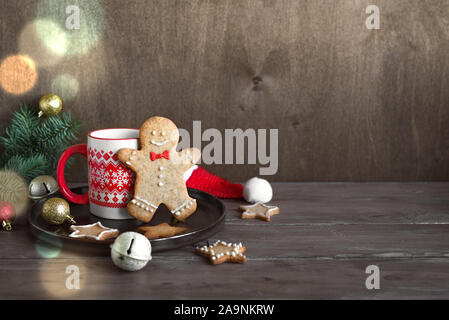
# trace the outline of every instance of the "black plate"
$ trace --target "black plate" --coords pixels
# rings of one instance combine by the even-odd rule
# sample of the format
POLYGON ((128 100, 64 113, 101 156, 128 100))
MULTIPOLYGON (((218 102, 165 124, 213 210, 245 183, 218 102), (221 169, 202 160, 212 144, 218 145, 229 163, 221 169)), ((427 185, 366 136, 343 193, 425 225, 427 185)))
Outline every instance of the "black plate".
MULTIPOLYGON (((118 229, 120 232, 131 231, 136 231, 137 227, 144 225, 155 225, 166 222, 172 225, 186 227, 187 231, 183 234, 166 238, 151 240, 152 248, 153 252, 169 250, 193 244, 206 239, 216 233, 224 221, 225 214, 224 206, 221 201, 211 195, 201 191, 193 189, 188 189, 189 195, 197 200, 197 211, 183 222, 174 222, 172 215, 166 207, 162 205, 158 209, 150 223, 146 224, 135 219, 123 220, 110 220, 97 217, 93 215, 89 212, 89 205, 81 205, 71 204, 71 213, 78 225, 82 225, 94 223, 100 221, 104 226, 118 229)), ((29 221, 32 231, 41 240, 48 242, 60 242, 61 240, 68 243, 85 247, 109 248, 109 244, 113 243, 113 239, 101 241, 95 241, 69 237, 69 225, 55 226, 50 225, 41 217, 41 210, 43 203, 49 198, 45 198, 37 202, 32 206, 29 221)), ((87 187, 73 188, 74 193, 84 194, 87 190, 87 187)), ((62 197, 59 193, 51 197, 62 197)))

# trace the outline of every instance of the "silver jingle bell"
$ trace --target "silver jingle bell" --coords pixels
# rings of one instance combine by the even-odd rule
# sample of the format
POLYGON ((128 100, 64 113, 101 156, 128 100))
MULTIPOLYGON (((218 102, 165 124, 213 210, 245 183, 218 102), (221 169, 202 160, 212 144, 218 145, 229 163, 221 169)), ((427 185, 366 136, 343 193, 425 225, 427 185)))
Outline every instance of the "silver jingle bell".
POLYGON ((30 182, 28 192, 28 197, 33 200, 38 200, 46 197, 55 193, 59 191, 59 187, 56 179, 51 176, 46 175, 42 175, 35 178, 30 182))
POLYGON ((135 232, 126 232, 119 235, 111 246, 111 257, 115 265, 120 268, 127 271, 136 271, 141 269, 152 259, 151 252, 151 242, 144 236, 135 232))

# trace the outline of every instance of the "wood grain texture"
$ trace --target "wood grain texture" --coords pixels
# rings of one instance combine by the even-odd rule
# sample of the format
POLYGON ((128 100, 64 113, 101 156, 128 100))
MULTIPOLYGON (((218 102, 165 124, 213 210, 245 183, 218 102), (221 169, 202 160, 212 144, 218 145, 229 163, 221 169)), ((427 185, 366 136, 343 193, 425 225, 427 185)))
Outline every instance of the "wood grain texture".
POLYGON ((118 270, 109 259, 72 259, 50 260, 0 260, 0 269, 9 276, 1 278, 0 297, 4 299, 152 299, 399 299, 443 299, 449 296, 447 269, 449 265, 447 259, 391 260, 311 261, 278 260, 267 261, 249 261, 244 265, 222 265, 215 267, 195 261, 186 261, 178 262, 154 259, 146 272, 129 273, 118 270), (365 285, 365 267, 371 264, 378 265, 381 270, 380 290, 366 290, 365 285), (66 290, 65 283, 67 278, 66 267, 74 264, 80 267, 80 290, 66 290))
MULTIPOLYGON (((381 11, 381 30, 367 30, 365 26, 367 0, 282 0, 244 0, 133 1, 109 0, 100 2, 104 10, 104 30, 98 45, 83 55, 66 57, 54 66, 38 68, 39 74, 38 82, 32 90, 21 96, 10 95, 0 90, 0 133, 7 126, 11 111, 21 102, 34 102, 42 95, 50 91, 52 80, 60 74, 69 74, 79 81, 79 94, 65 106, 84 122, 82 141, 89 130, 108 127, 137 127, 152 114, 170 117, 181 127, 191 130, 193 120, 201 120, 203 128, 216 128, 223 132, 225 128, 279 128, 279 172, 269 179, 276 181, 443 181, 449 178, 449 144, 448 73, 449 3, 444 0, 421 0, 375 1, 381 11)), ((19 35, 24 26, 35 18, 37 1, 21 0, 12 1, 0 0, 0 60, 17 52, 19 35)), ((232 180, 244 180, 258 174, 258 165, 211 165, 209 169, 232 180)), ((80 165, 71 178, 78 181, 86 180, 80 165)))
POLYGON ((0 254, 0 298, 73 298, 77 299, 108 298, 141 298, 156 299, 171 298, 220 299, 224 298, 311 299, 323 298, 334 299, 360 298, 377 299, 386 298, 407 299, 449 298, 448 256, 449 224, 449 183, 274 183, 275 195, 273 203, 280 207, 281 212, 268 223, 260 220, 243 220, 238 218, 239 201, 226 200, 226 219, 224 228, 210 240, 241 241, 247 248, 247 263, 240 265, 225 264, 212 267, 206 259, 194 254, 194 247, 188 247, 155 254, 146 268, 136 273, 124 272, 113 266, 107 247, 97 251, 90 247, 74 247, 66 243, 62 245, 60 252, 51 259, 43 258, 43 254, 58 252, 58 247, 47 245, 30 234, 24 215, 17 220, 14 232, 0 232, 2 247, 0 254), (368 265, 377 265, 380 269, 380 290, 366 290, 365 285, 366 275, 365 270, 368 265), (67 278, 66 269, 69 265, 79 266, 81 276, 80 290, 66 290, 65 283, 67 278))

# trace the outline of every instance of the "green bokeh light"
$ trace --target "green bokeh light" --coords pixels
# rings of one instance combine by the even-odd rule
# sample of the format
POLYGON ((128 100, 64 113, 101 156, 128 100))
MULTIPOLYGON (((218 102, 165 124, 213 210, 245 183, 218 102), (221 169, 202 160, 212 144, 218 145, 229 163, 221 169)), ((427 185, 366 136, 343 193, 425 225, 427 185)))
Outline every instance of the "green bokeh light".
POLYGON ((46 238, 45 234, 38 237, 36 244, 36 249, 39 255, 44 258, 49 259, 55 258, 58 257, 61 251, 63 246, 62 241, 57 238, 51 238, 53 239, 46 238))
POLYGON ((68 42, 67 33, 60 27, 54 22, 49 20, 40 19, 36 21, 35 27, 38 33, 38 35, 46 46, 53 52, 58 55, 64 55, 68 47, 68 42))
POLYGON ((57 64, 65 55, 68 45, 67 32, 56 23, 47 19, 36 19, 25 26, 21 32, 18 42, 20 53, 30 56, 38 66, 47 66, 57 64))
MULTIPOLYGON (((103 33, 104 27, 104 12, 102 7, 97 0, 41 0, 37 6, 37 15, 38 19, 48 19, 55 22, 59 28, 63 29, 66 39, 66 41, 64 53, 68 55, 74 55, 87 53, 92 48, 96 46, 103 33), (73 12, 65 13, 68 6, 75 6, 79 8, 79 14, 80 28, 71 30, 66 27, 66 20, 73 15, 73 12)), ((53 50, 61 50, 53 40, 53 35, 43 28, 39 28, 39 34, 46 45, 53 50)), ((55 38, 60 35, 54 34, 55 38)))
POLYGON ((79 90, 79 84, 77 80, 72 76, 68 74, 63 74, 58 76, 52 81, 51 90, 53 93, 61 97, 64 102, 72 100, 77 94, 79 90))

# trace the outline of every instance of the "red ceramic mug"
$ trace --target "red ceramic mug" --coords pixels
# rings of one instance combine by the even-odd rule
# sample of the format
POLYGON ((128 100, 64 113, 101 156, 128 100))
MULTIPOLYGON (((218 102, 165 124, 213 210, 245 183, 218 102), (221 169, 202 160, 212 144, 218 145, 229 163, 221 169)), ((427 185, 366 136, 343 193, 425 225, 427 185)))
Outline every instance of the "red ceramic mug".
POLYGON ((139 135, 139 129, 102 129, 88 133, 88 144, 83 144, 75 145, 67 149, 60 157, 57 168, 57 178, 60 189, 64 197, 71 202, 79 204, 85 204, 89 203, 90 212, 97 216, 108 219, 131 219, 132 217, 127 213, 126 208, 128 202, 132 197, 135 179, 135 175, 130 169, 126 167, 118 160, 117 153, 121 148, 127 148, 138 149, 139 135), (82 195, 73 193, 68 187, 64 175, 64 171, 67 160, 74 154, 82 154, 88 159, 88 171, 89 189, 87 193, 82 195))

